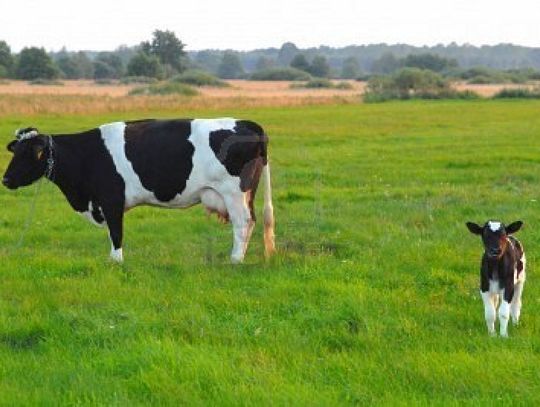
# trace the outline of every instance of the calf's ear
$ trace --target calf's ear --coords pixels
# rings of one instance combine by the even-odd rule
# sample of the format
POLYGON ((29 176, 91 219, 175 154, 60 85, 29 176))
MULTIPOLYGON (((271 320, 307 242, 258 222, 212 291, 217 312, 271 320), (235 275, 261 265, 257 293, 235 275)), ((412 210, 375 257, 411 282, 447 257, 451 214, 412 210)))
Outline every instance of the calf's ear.
POLYGON ((507 234, 512 234, 520 230, 523 224, 523 222, 521 221, 516 221, 507 226, 506 225, 506 230, 507 234))
POLYGON ((13 153, 15 148, 15 144, 16 145, 18 141, 16 140, 11 141, 8 145, 6 146, 7 150, 13 153))
POLYGON ((466 222, 466 225, 470 232, 474 234, 481 235, 483 230, 484 229, 477 224, 472 222, 466 222))

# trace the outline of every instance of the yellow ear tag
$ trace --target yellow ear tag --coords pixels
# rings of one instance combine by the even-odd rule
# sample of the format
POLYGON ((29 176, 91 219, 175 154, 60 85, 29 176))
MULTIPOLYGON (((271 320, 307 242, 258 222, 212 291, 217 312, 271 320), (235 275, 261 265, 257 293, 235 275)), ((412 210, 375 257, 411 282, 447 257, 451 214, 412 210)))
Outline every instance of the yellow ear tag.
POLYGON ((40 150, 37 154, 37 159, 40 160, 43 154, 43 150, 40 150))

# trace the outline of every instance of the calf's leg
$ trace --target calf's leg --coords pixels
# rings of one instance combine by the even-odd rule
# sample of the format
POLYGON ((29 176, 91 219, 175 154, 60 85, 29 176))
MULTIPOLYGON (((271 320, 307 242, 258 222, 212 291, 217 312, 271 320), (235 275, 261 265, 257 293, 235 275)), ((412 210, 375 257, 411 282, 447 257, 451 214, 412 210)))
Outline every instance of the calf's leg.
POLYGON ((496 310, 489 291, 485 292, 481 292, 482 299, 484 304, 485 319, 489 335, 493 336, 496 334, 494 325, 496 317, 496 310))
POLYGON ((516 325, 519 323, 520 313, 522 304, 521 300, 523 288, 524 281, 519 281, 521 282, 516 283, 514 289, 514 295, 511 304, 510 312, 513 324, 516 325))

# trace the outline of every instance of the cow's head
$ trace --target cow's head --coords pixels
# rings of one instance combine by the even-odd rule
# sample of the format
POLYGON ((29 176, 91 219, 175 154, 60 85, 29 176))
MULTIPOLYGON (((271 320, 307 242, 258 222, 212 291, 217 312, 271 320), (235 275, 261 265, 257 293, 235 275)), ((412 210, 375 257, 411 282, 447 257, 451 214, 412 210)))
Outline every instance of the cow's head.
POLYGON ((45 152, 47 148, 47 136, 41 135, 37 129, 33 128, 27 128, 16 131, 16 140, 14 140, 7 145, 7 150, 14 154, 3 177, 2 184, 10 189, 15 189, 19 187, 30 185, 44 175, 47 167, 47 155, 45 152))
POLYGON ((507 226, 505 226, 502 222, 490 220, 482 227, 475 223, 471 222, 467 222, 466 225, 471 233, 482 236, 486 256, 491 259, 501 258, 505 253, 508 242, 507 236, 516 232, 522 227, 523 223, 522 221, 516 221, 507 226))

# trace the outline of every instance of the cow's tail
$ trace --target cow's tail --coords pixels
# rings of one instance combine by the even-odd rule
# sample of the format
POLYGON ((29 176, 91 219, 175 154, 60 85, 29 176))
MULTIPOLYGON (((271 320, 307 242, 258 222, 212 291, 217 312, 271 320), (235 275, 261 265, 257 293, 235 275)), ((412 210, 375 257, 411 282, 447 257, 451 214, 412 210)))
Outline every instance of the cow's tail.
POLYGON ((264 186, 264 207, 263 211, 264 233, 265 256, 268 258, 275 252, 274 218, 272 200, 271 182, 270 171, 270 164, 268 160, 266 164, 263 168, 264 186))

